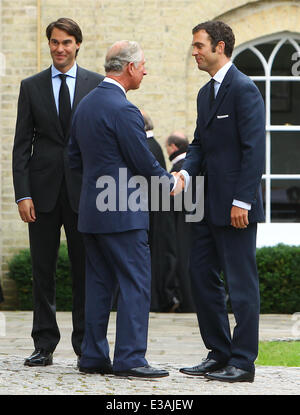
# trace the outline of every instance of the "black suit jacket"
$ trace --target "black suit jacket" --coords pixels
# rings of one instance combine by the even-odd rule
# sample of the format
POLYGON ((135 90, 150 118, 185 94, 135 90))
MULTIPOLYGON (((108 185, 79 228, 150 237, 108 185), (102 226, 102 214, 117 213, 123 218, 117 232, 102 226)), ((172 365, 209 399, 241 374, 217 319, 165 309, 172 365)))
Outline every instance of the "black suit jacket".
MULTIPOLYGON (((18 111, 13 152, 13 177, 16 201, 25 197, 32 197, 36 210, 42 212, 50 212, 55 206, 63 178, 65 177, 70 203, 74 211, 78 211, 81 186, 81 174, 70 170, 68 162, 67 149, 67 141, 62 130, 57 112, 53 93, 51 71, 51 67, 22 81, 18 103, 18 111)), ((100 83, 104 77, 96 73, 82 69, 78 65, 72 115, 80 100, 100 83)))
POLYGON ((153 154, 157 160, 164 169, 166 169, 166 165, 162 149, 160 145, 154 137, 148 137, 147 140, 148 145, 150 150, 153 154))

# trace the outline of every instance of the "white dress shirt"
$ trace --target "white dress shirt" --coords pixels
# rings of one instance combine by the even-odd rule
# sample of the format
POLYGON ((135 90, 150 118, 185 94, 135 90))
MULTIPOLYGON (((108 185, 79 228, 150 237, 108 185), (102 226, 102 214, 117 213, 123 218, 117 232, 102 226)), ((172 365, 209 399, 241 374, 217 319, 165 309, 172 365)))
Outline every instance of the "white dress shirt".
POLYGON ((119 87, 124 93, 126 96, 126 92, 125 89, 120 83, 113 79, 108 77, 105 77, 103 81, 101 82, 107 82, 115 85, 119 87))
MULTIPOLYGON (((214 81, 215 80, 214 84, 215 96, 216 97, 222 82, 227 72, 230 68, 232 66, 232 62, 230 61, 229 60, 213 77, 214 81)), ((232 203, 234 205, 244 209, 251 210, 251 204, 241 201, 234 199, 232 203)), ((185 190, 187 189, 190 181, 190 178, 187 171, 181 169, 180 174, 181 172, 184 177, 185 185, 185 190)))
MULTIPOLYGON (((59 112, 59 94, 61 83, 62 82, 59 76, 59 75, 63 73, 61 72, 52 64, 51 68, 52 84, 54 97, 57 110, 58 114, 59 112)), ((66 76, 67 74, 66 81, 67 85, 69 89, 71 106, 72 109, 72 107, 74 99, 76 82, 77 68, 77 66, 76 61, 75 63, 70 70, 65 73, 66 76)))
POLYGON ((171 161, 172 166, 174 166, 174 164, 175 164, 179 161, 185 158, 186 156, 186 152, 185 152, 183 153, 182 153, 177 156, 172 160, 171 161))

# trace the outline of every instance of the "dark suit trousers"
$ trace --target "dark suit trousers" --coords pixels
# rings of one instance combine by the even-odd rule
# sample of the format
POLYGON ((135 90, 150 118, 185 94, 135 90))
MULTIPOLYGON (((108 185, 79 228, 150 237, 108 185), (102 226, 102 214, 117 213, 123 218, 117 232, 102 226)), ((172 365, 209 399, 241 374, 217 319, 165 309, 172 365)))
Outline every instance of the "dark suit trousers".
POLYGON ((256 237, 257 223, 250 224, 247 229, 236 229, 230 226, 226 227, 218 227, 204 221, 192 225, 191 261, 190 266, 192 286, 200 330, 206 348, 210 351, 207 357, 250 371, 254 369, 254 364, 258 351, 259 298, 259 287, 256 263, 256 237), (230 329, 226 304, 226 294, 223 281, 220 277, 221 269, 224 273, 225 279, 236 324, 232 336, 230 329))
POLYGON ((107 329, 114 291, 118 284, 119 288, 116 328, 116 333, 113 368, 117 371, 143 366, 147 363, 145 356, 147 345, 148 323, 150 304, 151 282, 150 252, 146 230, 132 230, 120 233, 104 234, 84 234, 84 242, 86 249, 86 307, 85 316, 86 320, 84 341, 82 347, 82 357, 80 363, 82 367, 100 367, 105 363, 110 362, 109 349, 107 338, 107 329))
POLYGON ((60 334, 56 319, 56 303, 55 280, 56 267, 59 247, 60 243, 61 227, 63 224, 67 240, 68 252, 71 265, 72 287, 73 295, 72 316, 73 322, 72 343, 74 350, 78 356, 81 352, 81 347, 84 331, 84 308, 85 286, 85 254, 82 236, 77 230, 77 224, 78 216, 72 209, 70 205, 65 182, 63 181, 58 199, 54 210, 48 213, 36 212, 37 221, 29 224, 29 232, 31 255, 32 259, 33 279, 34 310, 32 335, 35 347, 45 349, 53 352, 60 339, 60 334))

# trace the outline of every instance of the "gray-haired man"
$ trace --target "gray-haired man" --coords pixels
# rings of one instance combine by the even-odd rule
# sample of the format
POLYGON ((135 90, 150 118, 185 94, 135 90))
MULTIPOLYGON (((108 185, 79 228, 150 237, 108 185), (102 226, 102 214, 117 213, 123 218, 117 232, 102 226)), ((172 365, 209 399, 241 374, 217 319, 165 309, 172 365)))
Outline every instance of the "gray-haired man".
MULTIPOLYGON (((137 175, 148 178, 152 175, 173 178, 158 163, 148 148, 147 144, 143 118, 139 110, 126 99, 126 91, 138 88, 146 72, 144 54, 136 42, 121 41, 114 44, 108 51, 105 63, 106 77, 103 82, 82 101, 74 117, 69 151, 71 168, 83 170, 83 181, 79 212, 79 231, 83 233, 86 250, 86 319, 85 332, 80 363, 80 371, 87 373, 114 373, 121 376, 152 377, 168 376, 168 371, 151 368, 145 358, 147 343, 148 323, 150 300, 150 256, 147 233, 149 220, 147 211, 131 210, 129 200, 134 190, 128 182, 137 175), (101 191, 99 187, 99 178, 108 177, 116 184, 116 190, 120 185, 120 169, 126 170, 126 181, 118 195, 115 210, 101 210, 96 202, 101 191), (112 298, 117 283, 119 288, 115 351, 112 368, 110 361, 107 330, 112 298)), ((174 186, 169 183, 169 190, 174 186)))

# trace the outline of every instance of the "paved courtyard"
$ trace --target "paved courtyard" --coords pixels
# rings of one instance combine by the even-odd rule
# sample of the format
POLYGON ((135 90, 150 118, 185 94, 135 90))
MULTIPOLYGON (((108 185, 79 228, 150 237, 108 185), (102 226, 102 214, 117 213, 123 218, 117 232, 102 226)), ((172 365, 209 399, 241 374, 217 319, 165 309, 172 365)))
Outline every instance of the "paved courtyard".
MULTIPOLYGON (((70 338, 72 325, 70 312, 57 312, 58 323, 61 330, 61 340, 54 354, 53 365, 42 368, 32 368, 23 366, 24 358, 30 355, 33 351, 32 340, 30 336, 32 320, 32 312, 26 312, 2 311, 0 315, 0 395, 104 395, 108 396, 119 395, 174 395, 176 399, 181 395, 300 395, 300 356, 298 368, 256 366, 256 377, 254 383, 239 383, 233 384, 211 381, 201 378, 184 375, 177 371, 180 367, 197 364, 206 356, 206 351, 200 337, 195 314, 176 314, 150 313, 150 320, 147 359, 151 365, 168 369, 170 373, 169 377, 153 380, 120 378, 112 375, 103 376, 80 374, 76 367, 76 357, 73 352, 70 338)), ((300 322, 290 315, 262 315, 260 325, 260 340, 296 339, 300 341, 300 334, 296 326, 300 322)), ((115 320, 116 314, 112 313, 109 326, 108 334, 112 358, 115 332, 115 320)))

